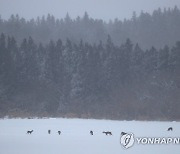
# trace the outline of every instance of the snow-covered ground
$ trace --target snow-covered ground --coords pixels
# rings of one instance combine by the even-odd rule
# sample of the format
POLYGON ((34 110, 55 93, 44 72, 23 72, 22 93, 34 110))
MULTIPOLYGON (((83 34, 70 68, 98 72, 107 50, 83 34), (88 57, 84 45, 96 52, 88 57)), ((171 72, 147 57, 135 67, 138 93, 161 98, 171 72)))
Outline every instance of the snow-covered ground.
POLYGON ((139 145, 135 143, 134 146, 126 150, 121 146, 120 141, 121 132, 132 132, 135 136, 142 137, 180 137, 180 122, 149 122, 127 121, 94 120, 70 119, 50 119, 0 119, 0 154, 138 154, 142 153, 149 154, 161 154, 159 153, 168 154, 180 154, 180 144, 176 145, 171 144, 167 145, 139 145), (112 136, 107 136, 101 132, 105 131, 112 131, 112 136), (26 134, 27 130, 31 130, 32 129, 35 131, 30 135, 26 134), (167 127, 173 127, 173 131, 167 131, 167 127), (92 137, 89 132, 91 130, 95 131, 92 137), (48 129, 51 129, 51 135, 48 134, 48 129), (62 132, 60 136, 57 132, 59 130, 62 132))

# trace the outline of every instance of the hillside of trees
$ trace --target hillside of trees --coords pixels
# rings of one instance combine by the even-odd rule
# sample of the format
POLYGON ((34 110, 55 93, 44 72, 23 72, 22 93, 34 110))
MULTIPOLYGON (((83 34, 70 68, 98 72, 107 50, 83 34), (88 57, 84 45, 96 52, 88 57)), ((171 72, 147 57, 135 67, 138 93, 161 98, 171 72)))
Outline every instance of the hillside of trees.
POLYGON ((42 117, 46 116, 67 117, 90 118, 100 118, 124 120, 180 120, 180 15, 180 11, 176 6, 173 9, 155 10, 152 15, 142 12, 138 17, 133 13, 132 19, 121 21, 116 19, 107 23, 101 20, 90 18, 86 12, 83 18, 71 19, 68 14, 64 19, 56 19, 51 15, 45 17, 29 20, 22 19, 17 15, 13 15, 7 20, 0 18, 0 117, 8 116, 13 117, 28 117, 35 116, 42 117))
POLYGON ((105 43, 100 42, 92 45, 81 40, 79 43, 75 43, 68 39, 64 44, 60 38, 56 41, 51 41, 45 45, 35 43, 32 37, 26 38, 18 45, 16 39, 12 36, 8 36, 2 33, 0 37, 0 116, 2 117, 6 115, 26 117, 33 116, 55 116, 68 117, 91 118, 123 119, 130 120, 134 119, 139 120, 180 120, 180 114, 179 110, 180 106, 180 41, 176 42, 172 48, 165 46, 158 50, 152 46, 149 50, 144 50, 137 44, 133 44, 129 38, 119 46, 114 44, 110 36, 108 36, 105 43))
POLYGON ((151 14, 142 11, 138 17, 136 14, 136 12, 134 12, 131 19, 125 19, 122 21, 118 19, 113 20, 108 22, 98 19, 93 19, 85 12, 84 16, 73 19, 67 14, 64 19, 57 19, 52 15, 43 16, 36 19, 27 20, 16 15, 12 15, 8 20, 5 20, 0 17, 0 33, 4 33, 10 36, 14 36, 19 45, 24 38, 28 38, 30 36, 38 43, 47 44, 51 40, 57 41, 60 37, 64 43, 68 37, 74 43, 78 44, 81 39, 85 42, 91 43, 91 44, 95 43, 97 44, 101 41, 105 43, 108 35, 110 35, 114 44, 119 45, 126 41, 127 38, 131 39, 135 44, 137 43, 145 50, 150 48, 153 46, 158 49, 162 48, 166 45, 172 47, 176 41, 180 39, 180 29, 179 31, 180 23, 180 11, 176 6, 172 9, 160 9, 156 10, 151 14))

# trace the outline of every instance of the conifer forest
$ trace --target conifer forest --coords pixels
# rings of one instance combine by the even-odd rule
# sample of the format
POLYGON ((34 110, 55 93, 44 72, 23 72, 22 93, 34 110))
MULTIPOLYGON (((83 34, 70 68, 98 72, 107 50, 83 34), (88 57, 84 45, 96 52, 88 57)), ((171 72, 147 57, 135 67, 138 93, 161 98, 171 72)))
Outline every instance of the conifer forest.
POLYGON ((141 12, 138 16, 134 11, 132 18, 123 20, 115 19, 108 22, 101 19, 93 19, 86 11, 83 16, 72 19, 68 13, 63 19, 57 19, 51 14, 33 19, 28 20, 18 15, 13 15, 8 19, 4 19, 0 16, 0 117, 8 116, 13 117, 28 117, 32 116, 39 117, 57 117, 109 119, 128 120, 180 120, 180 25, 180 9, 177 7, 169 9, 159 9, 155 10, 151 13, 141 12))

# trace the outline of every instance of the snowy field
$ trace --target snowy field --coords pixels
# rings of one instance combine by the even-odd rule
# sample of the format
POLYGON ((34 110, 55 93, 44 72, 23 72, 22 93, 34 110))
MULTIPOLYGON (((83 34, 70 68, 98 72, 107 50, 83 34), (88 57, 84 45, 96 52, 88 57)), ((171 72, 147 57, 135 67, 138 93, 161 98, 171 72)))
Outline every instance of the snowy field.
POLYGON ((139 145, 135 143, 133 147, 126 149, 122 148, 120 141, 121 132, 132 132, 135 136, 144 137, 180 137, 180 122, 147 122, 125 121, 96 120, 67 119, 0 119, 0 154, 138 154, 142 153, 147 154, 161 154, 159 153, 168 154, 180 154, 180 144, 176 145, 172 144, 166 145, 139 145), (107 136, 101 132, 105 131, 112 131, 112 136, 107 136), (32 129, 35 131, 31 134, 26 134, 27 130, 31 130, 32 129), (173 127, 173 131, 167 131, 167 127, 173 127), (92 137, 89 132, 91 130, 95 131, 92 137), (51 134, 48 134, 48 129, 51 129, 51 134), (57 132, 59 130, 62 132, 60 136, 57 132))

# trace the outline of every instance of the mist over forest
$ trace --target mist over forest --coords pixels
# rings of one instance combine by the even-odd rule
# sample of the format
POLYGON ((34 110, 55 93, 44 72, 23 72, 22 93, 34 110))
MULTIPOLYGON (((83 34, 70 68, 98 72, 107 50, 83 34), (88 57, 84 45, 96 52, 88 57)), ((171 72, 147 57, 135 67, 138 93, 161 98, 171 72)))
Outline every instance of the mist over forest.
POLYGON ((0 117, 7 116, 14 117, 47 116, 112 119, 125 120, 180 120, 180 115, 179 111, 180 105, 179 101, 180 99, 180 10, 176 5, 173 9, 167 8, 154 10, 152 14, 141 12, 138 17, 134 11, 131 19, 126 19, 122 21, 118 19, 107 22, 100 19, 93 19, 86 11, 83 17, 79 17, 72 19, 68 14, 62 19, 58 19, 49 14, 35 19, 27 20, 17 15, 12 15, 8 20, 0 18, 0 117))
POLYGON ((129 19, 125 19, 122 21, 116 18, 115 20, 110 20, 108 23, 100 19, 94 19, 90 17, 86 11, 83 17, 78 17, 72 20, 68 13, 64 18, 60 19, 55 18, 54 16, 49 14, 46 16, 38 17, 35 19, 27 20, 17 14, 12 16, 7 20, 0 18, 0 33, 4 33, 7 35, 15 37, 17 42, 21 43, 24 38, 32 37, 36 43, 40 43, 47 44, 51 40, 55 41, 60 38, 64 43, 67 39, 69 39, 74 43, 78 44, 81 39, 85 42, 89 42, 92 46, 95 42, 97 44, 101 41, 105 43, 108 35, 110 35, 114 44, 116 45, 120 45, 125 42, 127 38, 130 38, 134 44, 138 43, 144 50, 151 48, 153 46, 158 49, 162 48, 166 45, 171 46, 175 44, 175 42, 179 40, 180 36, 179 26, 180 24, 180 12, 177 6, 173 8, 167 8, 154 10, 152 14, 147 13, 142 11, 138 17, 135 12, 132 13, 132 17, 129 19))

